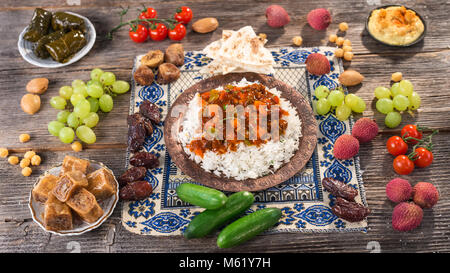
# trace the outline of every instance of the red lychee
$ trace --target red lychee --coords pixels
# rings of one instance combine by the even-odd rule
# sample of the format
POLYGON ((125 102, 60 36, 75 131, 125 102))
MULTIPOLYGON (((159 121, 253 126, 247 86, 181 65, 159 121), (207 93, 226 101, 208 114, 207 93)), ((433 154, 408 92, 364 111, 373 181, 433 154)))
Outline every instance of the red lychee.
POLYGON ((305 62, 306 66, 307 69, 310 74, 317 75, 321 75, 329 73, 331 68, 330 63, 326 56, 322 54, 318 53, 311 53, 307 58, 305 62))
POLYGON ((437 190, 433 184, 426 182, 419 182, 414 186, 413 191, 413 201, 418 205, 423 208, 431 208, 438 202, 439 198, 439 194, 437 190))
POLYGON ((386 194, 388 198, 392 201, 397 203, 406 201, 410 199, 412 195, 413 191, 413 189, 411 185, 408 180, 403 179, 399 178, 396 178, 392 180, 386 185, 386 194))
POLYGON ((359 140, 360 143, 365 143, 369 142, 373 139, 375 138, 378 133, 378 128, 379 130, 377 123, 373 120, 369 118, 359 118, 355 123, 352 130, 352 135, 359 140))
POLYGON ((417 205, 413 203, 405 202, 397 204, 393 211, 392 218, 392 226, 395 230, 402 231, 408 231, 413 229, 420 225, 423 217, 423 212, 422 208, 417 205))
POLYGON ((334 155, 337 159, 344 160, 349 159, 356 155, 359 151, 359 141, 354 137, 350 135, 341 135, 336 141, 334 147, 334 155))
POLYGON ((266 13, 265 13, 267 20, 267 24, 272 27, 277 28, 282 27, 290 22, 290 18, 288 14, 284 8, 278 5, 271 5, 266 9, 266 13))
POLYGON ((329 11, 325 9, 321 8, 317 9, 315 9, 309 12, 307 16, 307 20, 310 26, 315 29, 318 30, 324 30, 328 27, 331 22, 331 15, 329 11))

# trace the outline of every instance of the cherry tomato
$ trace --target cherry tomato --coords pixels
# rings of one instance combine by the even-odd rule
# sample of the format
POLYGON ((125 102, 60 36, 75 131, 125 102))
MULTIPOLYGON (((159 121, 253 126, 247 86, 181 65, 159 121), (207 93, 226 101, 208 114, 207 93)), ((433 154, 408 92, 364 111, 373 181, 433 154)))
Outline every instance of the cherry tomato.
POLYGON ((157 12, 154 8, 150 7, 148 7, 147 10, 144 11, 139 15, 139 19, 148 19, 157 18, 157 12))
POLYGON ((148 35, 148 30, 145 26, 141 25, 137 25, 136 31, 132 31, 134 30, 131 28, 129 30, 129 36, 131 39, 132 40, 137 43, 141 43, 145 41, 147 39, 148 35))
POLYGON ((396 157, 393 162, 393 167, 396 173, 400 174, 401 175, 407 175, 411 173, 414 169, 414 164, 412 160, 408 157, 405 155, 400 155, 396 157))
POLYGON ((183 24, 188 24, 191 20, 193 16, 192 10, 189 7, 183 6, 176 10, 176 12, 174 16, 175 20, 183 24))
MULTIPOLYGON (((140 15, 139 14, 139 19, 150 19, 157 18, 157 12, 154 8, 150 7, 143 11, 142 11, 140 15)), ((149 22, 142 22, 139 24, 145 25, 143 26, 147 27, 149 26, 149 22)))
POLYGON ((433 153, 425 148, 421 147, 415 149, 416 155, 413 162, 414 162, 415 166, 422 168, 427 167, 433 162, 433 153))
MULTIPOLYGON (((401 133, 402 137, 406 138, 408 137, 412 137, 418 139, 422 139, 422 133, 418 130, 416 125, 408 124, 410 125, 406 125, 402 128, 401 133)), ((406 142, 409 144, 415 144, 419 141, 411 139, 406 142)))
POLYGON ((173 29, 169 30, 169 31, 168 35, 171 40, 175 40, 177 41, 181 40, 185 37, 186 33, 186 28, 183 24, 179 23, 173 29))
POLYGON ((387 149, 389 153, 395 156, 407 154, 406 153, 408 149, 408 146, 402 138, 398 136, 393 136, 389 138, 386 144, 387 149))
POLYGON ((156 24, 152 24, 150 27, 150 38, 155 41, 160 41, 165 40, 168 34, 168 28, 162 23, 158 23, 156 24))

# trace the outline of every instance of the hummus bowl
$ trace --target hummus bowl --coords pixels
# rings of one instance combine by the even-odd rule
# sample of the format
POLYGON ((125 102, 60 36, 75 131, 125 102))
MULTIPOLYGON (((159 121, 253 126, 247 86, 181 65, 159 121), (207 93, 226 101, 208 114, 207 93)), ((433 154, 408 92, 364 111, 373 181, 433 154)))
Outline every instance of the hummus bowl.
POLYGON ((392 39, 397 35, 393 34, 397 29, 392 25, 384 28, 389 31, 383 33, 385 37, 380 33, 375 33, 370 30, 374 28, 375 21, 374 23, 371 19, 374 14, 382 9, 396 8, 401 8, 402 5, 384 5, 386 6, 381 6, 371 10, 367 19, 365 27, 370 36, 377 41, 383 44, 388 46, 399 47, 406 47, 414 45, 423 40, 427 30, 426 24, 422 16, 415 10, 408 7, 404 6, 406 10, 409 10, 415 13, 415 16, 420 20, 422 24, 419 24, 419 29, 422 29, 422 31, 415 31, 420 33, 413 34, 415 39, 404 39, 404 35, 398 35, 399 40, 408 40, 403 43, 399 41, 391 42, 387 40, 392 39))

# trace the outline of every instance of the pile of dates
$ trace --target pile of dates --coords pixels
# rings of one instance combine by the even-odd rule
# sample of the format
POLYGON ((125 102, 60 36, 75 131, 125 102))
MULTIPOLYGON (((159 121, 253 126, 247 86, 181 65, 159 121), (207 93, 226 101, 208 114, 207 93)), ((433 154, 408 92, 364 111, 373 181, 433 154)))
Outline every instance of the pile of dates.
POLYGON ((327 177, 322 180, 322 184, 325 190, 326 190, 336 197, 335 204, 331 208, 333 213, 337 216, 341 218, 350 222, 358 222, 362 220, 367 217, 370 213, 370 209, 358 203, 354 200, 358 194, 357 190, 341 181, 337 180, 333 178, 327 177))
POLYGON ((130 165, 133 166, 122 174, 118 180, 120 187, 119 195, 121 200, 141 200, 146 198, 152 193, 153 189, 149 182, 144 180, 148 169, 152 169, 159 166, 159 160, 157 156, 151 153, 139 150, 141 150, 145 141, 146 137, 151 137, 153 133, 153 126, 154 126, 160 123, 160 111, 158 107, 149 101, 144 101, 140 106, 138 112, 128 116, 128 145, 133 155, 130 159, 130 165))

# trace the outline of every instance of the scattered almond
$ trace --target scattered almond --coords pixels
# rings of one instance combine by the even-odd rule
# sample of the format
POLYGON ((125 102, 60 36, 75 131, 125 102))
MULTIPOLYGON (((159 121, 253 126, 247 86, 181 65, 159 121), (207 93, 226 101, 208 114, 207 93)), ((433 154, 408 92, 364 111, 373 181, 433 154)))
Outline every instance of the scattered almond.
POLYGON ((212 17, 207 17, 209 18, 203 18, 198 20, 192 24, 192 28, 195 32, 202 33, 208 33, 213 31, 217 29, 219 25, 219 23, 217 19, 212 17))
POLYGON ((35 78, 28 82, 26 86, 26 90, 31 93, 38 94, 42 94, 46 91, 48 87, 49 81, 47 78, 35 78))
POLYGON ((23 111, 28 114, 32 115, 34 114, 40 109, 41 103, 40 97, 37 95, 28 93, 23 96, 20 104, 23 111))
POLYGON ((340 83, 345 86, 354 86, 359 84, 364 80, 364 76, 362 75, 358 72, 354 70, 346 70, 338 78, 340 83))

